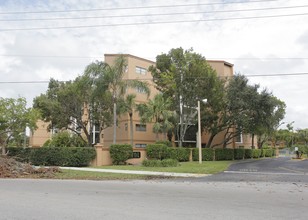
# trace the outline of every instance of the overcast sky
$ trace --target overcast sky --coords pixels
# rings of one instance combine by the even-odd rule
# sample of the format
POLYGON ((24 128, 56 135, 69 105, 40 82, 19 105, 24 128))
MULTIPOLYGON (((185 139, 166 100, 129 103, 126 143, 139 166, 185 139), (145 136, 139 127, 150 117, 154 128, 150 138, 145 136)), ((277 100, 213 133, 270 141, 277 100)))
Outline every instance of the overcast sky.
POLYGON ((127 53, 155 61, 155 57, 162 53, 167 53, 171 48, 182 47, 186 49, 193 48, 196 52, 200 53, 208 59, 218 59, 233 63, 235 72, 247 75, 251 84, 260 84, 261 88, 266 88, 287 104, 287 113, 284 122, 288 123, 295 121, 294 128, 308 128, 308 85, 308 43, 308 2, 304 0, 214 0, 176 0, 102 0, 40 0, 0 0, 0 97, 26 97, 30 106, 34 97, 46 91, 48 83, 36 83, 40 81, 48 81, 51 77, 60 80, 71 80, 82 73, 86 65, 95 60, 102 60, 105 53, 127 53), (301 75, 282 75, 302 73, 301 75), (273 74, 277 76, 259 76, 273 74), (29 83, 16 83, 25 81, 29 83))

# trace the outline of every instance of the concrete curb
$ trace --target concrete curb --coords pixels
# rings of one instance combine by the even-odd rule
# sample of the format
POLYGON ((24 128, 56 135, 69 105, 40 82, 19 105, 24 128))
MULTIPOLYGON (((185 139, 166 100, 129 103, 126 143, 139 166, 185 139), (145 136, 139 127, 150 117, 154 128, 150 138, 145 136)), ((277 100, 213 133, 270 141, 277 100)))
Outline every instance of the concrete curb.
POLYGON ((124 170, 106 169, 90 168, 86 168, 68 167, 60 167, 60 169, 85 171, 94 172, 117 173, 128 174, 151 175, 154 176, 160 176, 179 177, 201 177, 210 176, 210 174, 200 174, 184 173, 180 173, 162 172, 144 171, 128 170, 124 170))

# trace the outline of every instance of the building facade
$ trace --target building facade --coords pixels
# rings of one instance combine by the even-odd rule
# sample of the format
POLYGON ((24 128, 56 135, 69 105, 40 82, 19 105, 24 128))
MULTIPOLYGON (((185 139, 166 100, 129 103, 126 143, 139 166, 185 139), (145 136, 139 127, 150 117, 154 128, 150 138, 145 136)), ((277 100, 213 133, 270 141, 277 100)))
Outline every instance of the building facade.
MULTIPOLYGON (((123 79, 125 80, 136 79, 147 82, 151 92, 149 97, 141 88, 131 89, 127 89, 127 94, 136 94, 136 98, 135 100, 136 104, 145 103, 160 92, 156 89, 152 80, 152 75, 148 70, 150 66, 155 65, 155 62, 142 58, 128 54, 124 54, 127 61, 127 67, 126 67, 123 79)), ((133 112, 133 144, 135 148, 145 148, 147 144, 155 143, 156 135, 153 131, 153 127, 150 122, 145 125, 140 122, 140 118, 137 112, 133 112)), ((119 143, 130 143, 130 120, 128 114, 118 115, 117 135, 116 142, 119 143)), ((38 121, 38 129, 31 134, 30 141, 30 145, 34 147, 39 147, 43 145, 45 141, 51 138, 52 132, 47 130, 48 124, 42 121, 38 121)), ((216 71, 218 76, 223 77, 229 77, 233 76, 233 64, 224 61, 216 60, 207 60, 208 64, 216 71)), ((93 140, 100 140, 99 143, 105 147, 109 147, 113 141, 113 127, 109 127, 100 134, 97 129, 93 128, 93 140)), ((240 135, 242 136, 234 140, 226 147, 235 148, 240 146, 251 147, 251 138, 247 135, 240 135)), ((104 61, 112 66, 112 64, 119 54, 105 54, 104 61)), ((220 143, 224 135, 223 131, 214 138, 213 144, 220 143)), ((202 134, 202 142, 205 146, 209 137, 207 134, 202 134)), ((165 140, 165 135, 159 135, 159 140, 165 140)), ((196 146, 196 141, 191 141, 190 146, 196 146)))

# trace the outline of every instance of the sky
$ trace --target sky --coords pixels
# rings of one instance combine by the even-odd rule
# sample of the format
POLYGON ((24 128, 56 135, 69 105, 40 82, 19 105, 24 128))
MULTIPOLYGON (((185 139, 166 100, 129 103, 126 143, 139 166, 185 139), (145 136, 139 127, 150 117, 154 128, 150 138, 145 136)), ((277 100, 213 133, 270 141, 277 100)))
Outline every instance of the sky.
POLYGON ((195 52, 202 54, 207 59, 224 60, 234 65, 234 71, 247 76, 251 84, 259 84, 261 88, 266 88, 287 105, 286 118, 282 121, 286 124, 294 121, 294 129, 308 128, 308 85, 308 2, 304 0, 195 0, 132 0, 128 1, 120 0, 40 0, 0 0, 0 97, 7 98, 25 97, 31 107, 33 98, 45 92, 50 78, 61 80, 72 80, 83 72, 87 65, 96 60, 102 60, 105 53, 121 53, 130 54, 155 61, 155 57, 162 53, 167 53, 170 49, 180 47, 186 49, 193 48, 195 52))

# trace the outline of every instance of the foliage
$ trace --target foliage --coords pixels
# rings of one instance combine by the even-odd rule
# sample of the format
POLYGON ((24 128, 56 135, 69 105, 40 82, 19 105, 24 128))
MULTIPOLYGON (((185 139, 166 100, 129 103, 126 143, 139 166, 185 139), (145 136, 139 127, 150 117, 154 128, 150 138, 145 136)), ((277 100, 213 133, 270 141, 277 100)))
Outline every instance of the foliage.
POLYGON ((172 147, 172 142, 171 141, 167 141, 159 140, 160 141, 156 141, 155 144, 162 144, 167 146, 168 147, 172 147))
POLYGON ((111 122, 111 97, 106 86, 100 86, 99 90, 101 94, 97 95, 97 87, 93 84, 94 76, 88 75, 86 73, 81 76, 77 77, 74 81, 62 82, 52 79, 50 80, 48 88, 45 94, 42 94, 34 99, 34 108, 39 109, 42 114, 42 119, 47 122, 51 122, 48 129, 66 129, 71 131, 83 138, 82 133, 85 137, 89 145, 92 144, 92 137, 91 133, 92 129, 95 124, 99 125, 100 129, 110 126, 111 122))
POLYGON ((171 123, 173 116, 174 118, 173 111, 171 111, 172 103, 171 99, 170 97, 164 98, 162 94, 156 94, 153 100, 149 100, 149 102, 145 104, 139 104, 137 107, 140 116, 143 123, 152 123, 153 121, 153 131, 156 135, 156 141, 158 141, 158 134, 160 133, 164 133, 166 137, 167 136, 167 132, 171 130, 173 128, 173 124, 171 123))
POLYGON ((7 155, 11 157, 14 157, 17 161, 22 162, 24 162, 29 163, 30 161, 31 148, 15 147, 7 147, 8 154, 7 155))
POLYGON ((9 155, 16 158, 17 160, 25 162, 29 162, 34 165, 41 166, 39 165, 48 166, 73 166, 75 167, 88 166, 91 161, 95 158, 96 154, 95 149, 91 147, 92 148, 82 147, 69 147, 71 148, 56 147, 48 148, 50 147, 40 148, 14 148, 9 148, 9 155))
POLYGON ((260 158, 262 151, 261 149, 252 149, 252 157, 255 158, 260 158))
POLYGON ((26 107, 26 98, 19 98, 15 99, 11 98, 0 98, 0 145, 2 142, 2 155, 6 154, 6 147, 10 139, 13 138, 18 139, 21 133, 25 132, 26 127, 30 128, 31 130, 36 129, 36 122, 39 117, 39 112, 31 108, 26 107))
POLYGON ((253 155, 252 154, 252 149, 245 149, 245 159, 251 159, 253 155))
POLYGON ((112 98, 113 110, 113 126, 114 130, 113 137, 113 143, 116 144, 116 131, 117 109, 117 104, 123 97, 125 93, 127 88, 138 88, 143 89, 147 95, 151 94, 147 84, 148 83, 133 79, 124 79, 125 70, 127 66, 127 61, 124 55, 119 55, 114 61, 113 66, 106 63, 97 61, 87 66, 85 73, 90 76, 93 77, 93 81, 97 89, 95 93, 97 95, 101 95, 100 87, 102 86, 107 88, 110 93, 112 98))
POLYGON ((224 148, 226 149, 221 148, 219 149, 215 149, 215 160, 219 161, 220 160, 233 160, 234 158, 234 150, 232 149, 224 148))
POLYGON ((120 164, 125 164, 128 159, 132 158, 133 152, 133 148, 131 145, 127 144, 112 144, 110 147, 110 154, 112 161, 112 163, 117 165, 120 164))
POLYGON ((177 167, 178 165, 178 161, 175 159, 165 159, 163 160, 144 160, 142 163, 143 166, 148 167, 177 167))
POLYGON ((239 160, 240 159, 244 159, 245 157, 245 149, 243 148, 236 148, 238 149, 234 149, 234 159, 239 160))
POLYGON ((162 160, 168 158, 168 147, 166 145, 160 144, 150 144, 146 146, 146 153, 148 158, 153 159, 162 160))
POLYGON ((270 149, 272 148, 268 149, 262 149, 262 151, 261 156, 266 157, 270 157, 274 156, 275 150, 276 149, 270 149))
POLYGON ((119 105, 120 113, 123 114, 128 113, 130 121, 130 143, 133 147, 134 146, 133 137, 133 130, 134 132, 133 123, 133 114, 135 110, 136 106, 135 100, 136 96, 135 94, 128 94, 122 102, 121 101, 119 105))
POLYGON ((191 125, 196 123, 196 109, 197 101, 206 98, 210 104, 207 106, 215 106, 216 102, 221 99, 216 97, 222 93, 223 85, 215 72, 206 61, 204 57, 199 54, 195 53, 192 49, 184 50, 181 48, 170 49, 169 53, 158 55, 156 58, 156 65, 149 68, 151 72, 157 89, 161 91, 164 97, 173 97, 173 108, 177 113, 180 122, 176 128, 176 138, 179 142, 179 146, 181 147, 187 130, 191 125))
MULTIPOLYGON (((214 149, 210 148, 203 148, 202 151, 202 161, 213 161, 214 159, 214 149)), ((199 159, 199 150, 198 148, 194 148, 192 154, 193 157, 193 161, 198 161, 199 159)))
POLYGON ((43 146, 46 147, 86 147, 87 145, 87 143, 79 136, 75 134, 71 134, 71 133, 67 131, 63 131, 53 135, 51 140, 47 140, 44 144, 43 146))
POLYGON ((190 153, 191 150, 187 148, 179 147, 177 148, 169 148, 167 149, 168 153, 168 158, 177 160, 177 161, 181 162, 185 162, 189 161, 190 153))

